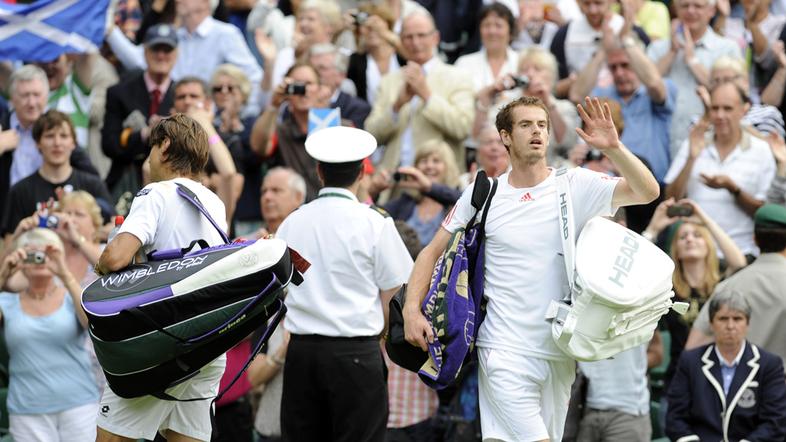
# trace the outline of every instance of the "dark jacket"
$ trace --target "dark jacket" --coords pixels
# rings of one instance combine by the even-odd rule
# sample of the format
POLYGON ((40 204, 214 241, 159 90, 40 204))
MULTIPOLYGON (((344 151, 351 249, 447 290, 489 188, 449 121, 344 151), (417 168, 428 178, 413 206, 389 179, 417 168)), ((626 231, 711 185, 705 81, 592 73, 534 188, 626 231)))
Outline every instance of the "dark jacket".
MULTIPOLYGON (((10 190, 11 168, 13 160, 13 149, 0 155, 0 207, 3 211, 7 210, 7 198, 10 190)), ((76 169, 98 176, 99 174, 97 170, 93 165, 85 149, 80 148, 76 148, 73 152, 70 159, 70 164, 76 169)), ((0 124, 4 128, 10 128, 10 120, 11 112, 0 112, 0 124)))
POLYGON ((714 344, 683 352, 678 363, 677 371, 671 382, 668 393, 668 409, 666 421, 666 433, 672 440, 681 442, 694 441, 737 441, 746 440, 751 442, 776 441, 783 442, 786 438, 786 382, 781 358, 765 351, 746 341, 746 347, 730 385, 728 395, 724 395, 721 369, 714 344))
POLYGON ((352 96, 343 92, 340 92, 335 102, 330 103, 330 108, 340 108, 341 118, 345 120, 349 120, 353 122, 354 126, 362 129, 365 120, 368 116, 371 110, 370 105, 363 99, 352 96))
MULTIPOLYGON (((403 193, 400 197, 389 202, 383 207, 393 219, 405 221, 409 219, 416 208, 417 202, 409 193, 403 193)), ((434 183, 430 191, 424 194, 442 204, 447 209, 453 206, 458 200, 462 194, 461 190, 434 183)))
MULTIPOLYGON (((362 99, 368 102, 368 96, 366 74, 368 63, 367 54, 357 52, 350 55, 347 74, 347 78, 353 81, 356 87, 357 93, 357 97, 362 99)), ((406 64, 406 60, 397 54, 398 63, 402 66, 406 64)))
MULTIPOLYGON (((115 185, 130 164, 136 167, 141 181, 141 167, 149 152, 149 145, 141 140, 141 131, 133 131, 128 138, 126 146, 121 146, 121 135, 123 131, 123 122, 134 110, 138 111, 148 120, 151 99, 144 80, 143 71, 139 71, 107 90, 105 119, 102 131, 102 149, 105 155, 112 160, 112 166, 106 178, 107 187, 112 191, 115 185)), ((174 82, 172 82, 163 97, 157 113, 163 116, 167 116, 173 104, 174 82)))

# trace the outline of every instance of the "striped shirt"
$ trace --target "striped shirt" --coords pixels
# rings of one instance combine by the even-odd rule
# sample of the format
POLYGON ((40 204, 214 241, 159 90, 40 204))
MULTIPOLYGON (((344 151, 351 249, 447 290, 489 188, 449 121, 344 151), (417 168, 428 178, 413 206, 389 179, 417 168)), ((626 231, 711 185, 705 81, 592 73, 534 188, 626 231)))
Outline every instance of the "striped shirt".
POLYGON ((404 428, 425 421, 436 414, 439 404, 439 399, 435 391, 426 386, 419 378, 417 374, 409 371, 395 364, 388 358, 387 353, 382 351, 388 370, 388 377, 387 381, 388 389, 389 412, 387 426, 389 428, 404 428))
POLYGON ((91 104, 91 93, 90 89, 82 85, 74 75, 70 74, 59 88, 51 91, 48 100, 48 109, 55 109, 64 113, 70 117, 75 129, 78 147, 87 148, 88 139, 89 115, 91 104))

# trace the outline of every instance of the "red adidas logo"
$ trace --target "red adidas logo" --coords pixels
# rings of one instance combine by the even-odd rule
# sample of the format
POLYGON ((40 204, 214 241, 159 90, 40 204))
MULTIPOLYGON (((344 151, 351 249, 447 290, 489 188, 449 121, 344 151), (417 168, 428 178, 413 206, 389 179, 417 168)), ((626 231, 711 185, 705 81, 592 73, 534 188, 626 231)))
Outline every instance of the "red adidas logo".
POLYGON ((534 198, 529 191, 521 197, 520 202, 534 201, 534 198))

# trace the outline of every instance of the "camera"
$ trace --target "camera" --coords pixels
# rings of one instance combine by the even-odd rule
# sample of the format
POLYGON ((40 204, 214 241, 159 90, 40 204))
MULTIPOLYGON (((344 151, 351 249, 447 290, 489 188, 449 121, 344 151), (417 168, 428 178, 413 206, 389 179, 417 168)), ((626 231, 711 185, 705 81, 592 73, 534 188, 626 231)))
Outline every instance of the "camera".
POLYGON ((39 215, 39 227, 44 228, 56 229, 59 224, 59 218, 54 215, 39 215))
POLYGON ((399 172, 395 172, 393 175, 393 180, 396 182, 398 182, 405 178, 405 175, 399 172))
POLYGON ((518 88, 526 88, 529 84, 529 78, 525 75, 511 75, 511 79, 513 80, 513 84, 507 88, 510 90, 518 88))
POLYGON ((33 252, 28 250, 26 257, 24 261, 25 263, 38 264, 42 264, 45 262, 46 256, 43 251, 37 251, 33 252))
POLYGON ((368 20, 369 16, 369 14, 365 12, 356 12, 358 13, 353 13, 351 14, 354 19, 355 25, 357 26, 361 26, 368 20))
POLYGON ((670 206, 667 210, 667 216, 672 217, 688 217, 693 215, 693 208, 688 205, 677 204, 670 206))
POLYGON ((601 151, 597 149, 593 148, 591 148, 591 149, 587 151, 584 161, 587 162, 600 161, 603 157, 603 155, 601 151))
POLYGON ((295 82, 287 85, 285 91, 286 95, 298 95, 302 96, 306 95, 306 83, 295 82))

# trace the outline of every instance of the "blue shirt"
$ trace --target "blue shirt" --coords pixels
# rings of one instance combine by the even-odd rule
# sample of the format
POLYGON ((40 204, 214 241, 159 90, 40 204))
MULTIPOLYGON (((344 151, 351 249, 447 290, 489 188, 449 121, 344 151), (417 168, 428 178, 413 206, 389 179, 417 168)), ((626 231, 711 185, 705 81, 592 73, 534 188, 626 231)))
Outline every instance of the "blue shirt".
POLYGON ((588 407, 603 410, 613 410, 639 416, 645 415, 650 409, 650 397, 647 379, 647 344, 642 344, 617 354, 611 359, 592 362, 579 362, 579 368, 588 379, 588 386, 586 403, 588 407))
POLYGON ((55 413, 79 406, 99 402, 98 391, 85 346, 85 331, 78 322, 71 297, 66 292, 61 308, 46 316, 30 316, 21 309, 19 294, 1 293, 0 300, 6 345, 10 356, 9 367, 10 376, 7 402, 8 412, 18 414, 32 414, 55 413))
POLYGON ((12 186, 19 181, 37 171, 42 165, 43 159, 37 147, 32 135, 32 126, 26 129, 22 127, 15 112, 10 115, 10 128, 16 129, 19 135, 19 142, 12 155, 12 160, 9 185, 12 186))
POLYGON ((646 86, 640 85, 628 102, 624 101, 613 85, 608 87, 596 87, 592 92, 592 96, 607 97, 620 102, 625 125, 621 140, 633 153, 647 160, 658 182, 662 183, 671 162, 670 140, 669 136, 673 113, 678 91, 676 86, 668 79, 664 79, 667 93, 665 102, 661 104, 654 103, 647 92, 646 86))
POLYGON ((728 396, 729 389, 737 368, 745 350, 746 344, 744 340, 737 355, 730 365, 727 363, 720 353, 717 346, 715 346, 715 352, 720 364, 721 372, 721 377, 723 385, 724 394, 728 396))

